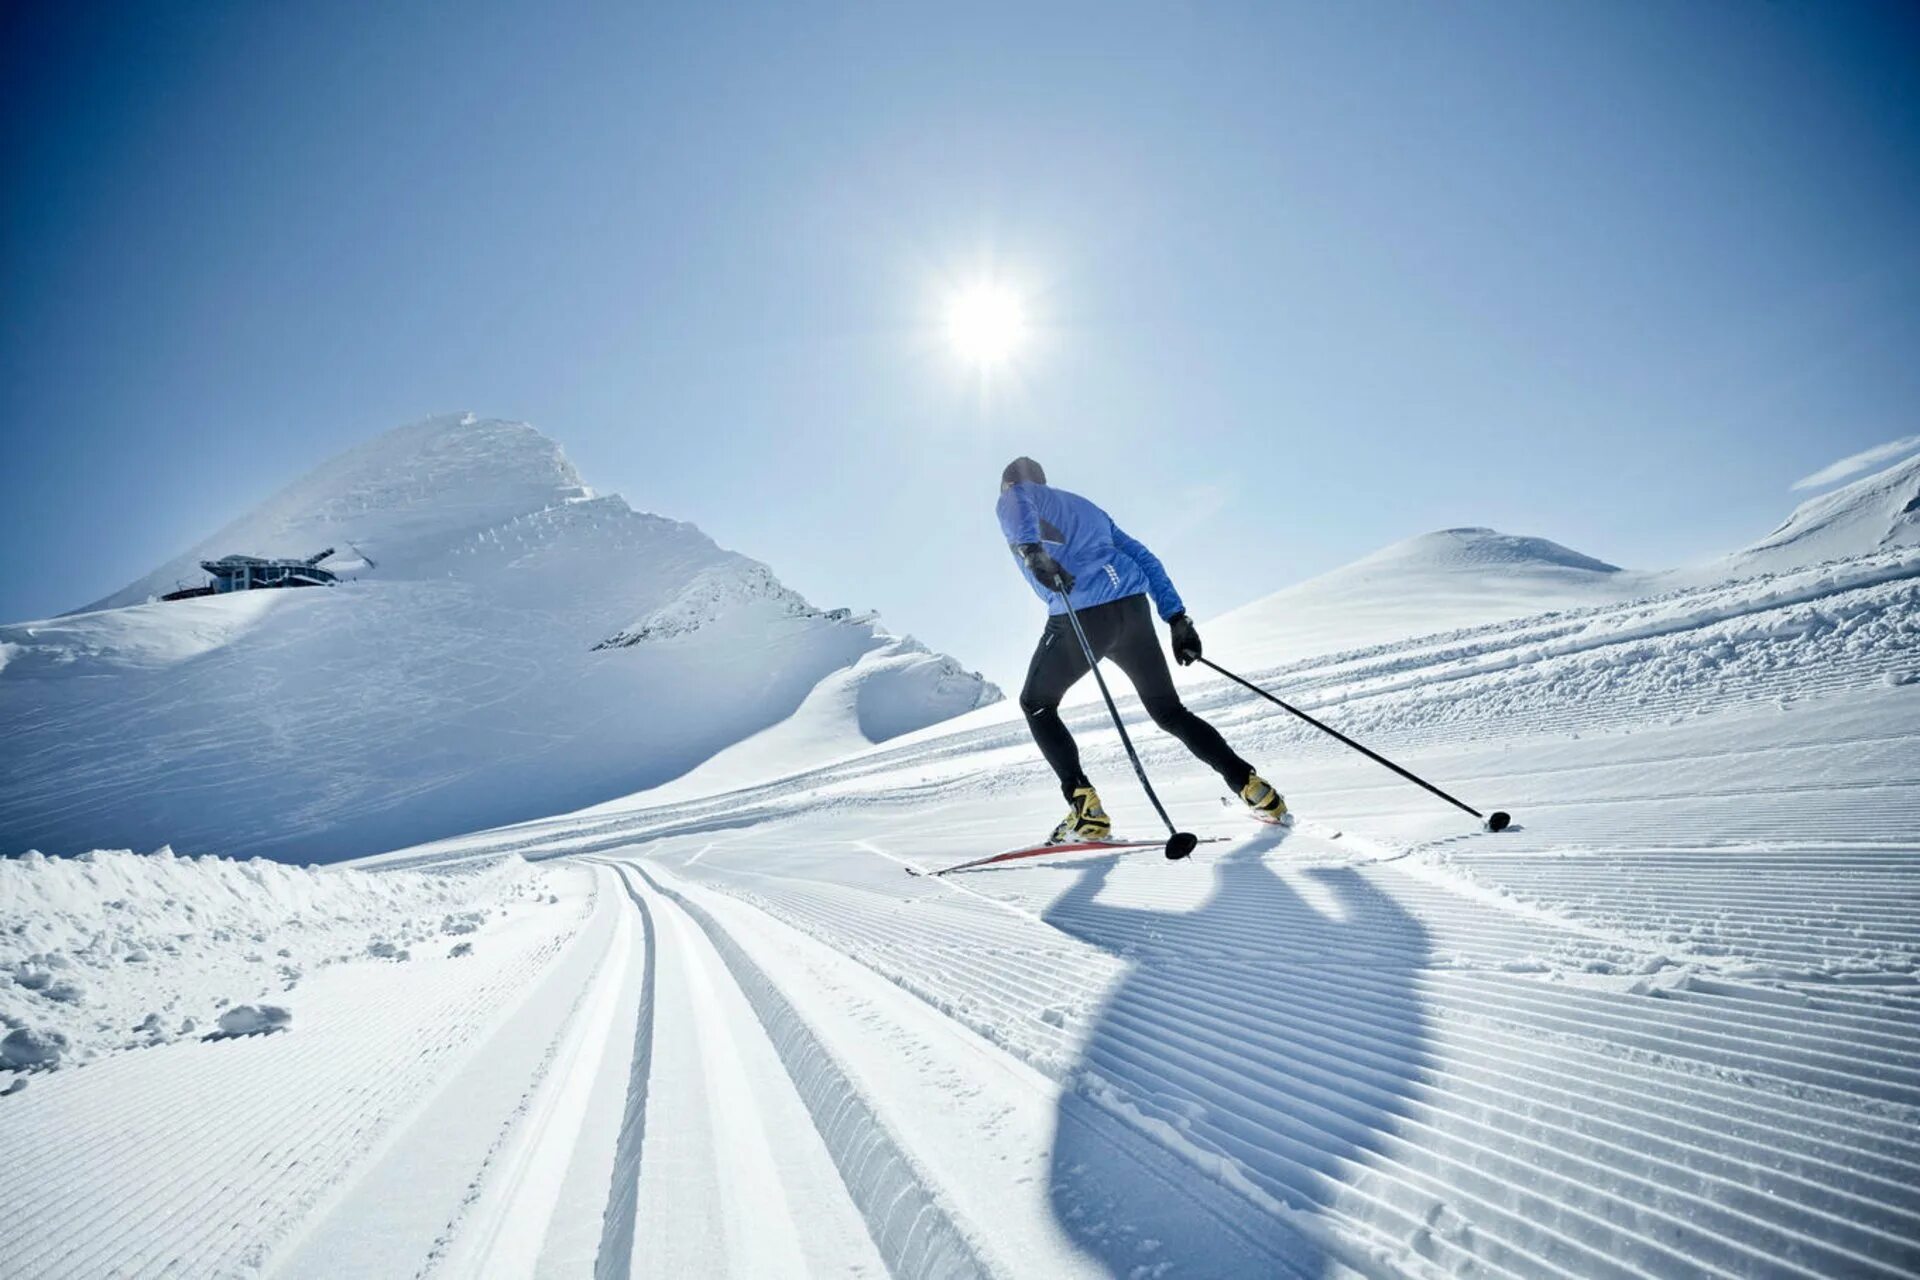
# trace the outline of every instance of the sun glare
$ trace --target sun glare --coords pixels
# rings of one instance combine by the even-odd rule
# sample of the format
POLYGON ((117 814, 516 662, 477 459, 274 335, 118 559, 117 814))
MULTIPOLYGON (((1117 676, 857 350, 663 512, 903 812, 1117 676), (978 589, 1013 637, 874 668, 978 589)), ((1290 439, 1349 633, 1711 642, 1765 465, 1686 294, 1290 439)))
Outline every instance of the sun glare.
POLYGON ((949 339, 956 354, 965 362, 982 367, 1003 363, 1019 349, 1027 334, 1026 316, 1020 297, 1009 288, 996 284, 978 284, 958 292, 949 301, 947 321, 949 339))

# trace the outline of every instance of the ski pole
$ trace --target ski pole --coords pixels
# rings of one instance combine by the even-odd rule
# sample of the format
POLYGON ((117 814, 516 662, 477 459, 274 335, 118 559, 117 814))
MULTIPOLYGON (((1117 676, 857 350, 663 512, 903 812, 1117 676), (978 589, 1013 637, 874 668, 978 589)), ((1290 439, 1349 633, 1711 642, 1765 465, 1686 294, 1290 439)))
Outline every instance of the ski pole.
POLYGON ((1150 801, 1170 834, 1164 850, 1167 859, 1177 860, 1189 857, 1199 840, 1193 834, 1177 830, 1153 789, 1098 667, 1098 662, 1070 601, 1063 581, 1057 575, 1053 584, 1065 607, 1065 612, 1081 647, 1136 774, 1150 801))
POLYGON ((1289 713, 1473 816, 1483 820, 1486 829, 1495 832, 1505 829, 1510 824, 1510 815, 1502 810, 1485 815, 1406 769, 1247 680, 1204 657, 1198 657, 1199 662, 1247 689, 1274 703, 1289 713))

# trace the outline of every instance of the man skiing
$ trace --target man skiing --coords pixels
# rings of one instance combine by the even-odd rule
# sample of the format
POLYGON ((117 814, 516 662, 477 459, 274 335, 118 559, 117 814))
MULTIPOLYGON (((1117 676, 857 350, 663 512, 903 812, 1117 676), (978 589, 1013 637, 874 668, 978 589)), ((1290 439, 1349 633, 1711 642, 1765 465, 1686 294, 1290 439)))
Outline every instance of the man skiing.
POLYGON ((1034 591, 1048 604, 1050 616, 1035 651, 1019 701, 1037 745, 1058 776, 1071 810, 1049 837, 1049 843, 1105 839, 1112 825, 1093 786, 1082 772, 1077 747, 1058 714, 1063 695, 1090 669, 1065 613, 1074 609, 1096 659, 1111 659, 1128 676, 1152 720, 1210 767, 1253 809, 1275 821, 1287 814, 1283 797, 1230 749, 1218 731, 1182 704, 1153 630, 1148 597, 1170 627, 1174 657, 1186 666, 1201 656, 1201 641, 1161 563, 1144 545, 1122 532, 1104 510, 1084 497, 1048 485, 1041 465, 1023 455, 1007 465, 1002 474, 997 510, 1001 530, 1034 591))

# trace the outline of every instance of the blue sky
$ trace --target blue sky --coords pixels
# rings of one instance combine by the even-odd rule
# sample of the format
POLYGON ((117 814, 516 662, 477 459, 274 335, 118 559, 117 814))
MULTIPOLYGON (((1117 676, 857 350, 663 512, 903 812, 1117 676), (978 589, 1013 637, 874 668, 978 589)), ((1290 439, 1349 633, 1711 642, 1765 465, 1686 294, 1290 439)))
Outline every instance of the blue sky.
POLYGON ((0 431, 1 619, 46 616, 116 589, 343 446, 437 410, 528 419, 560 439, 592 485, 705 528, 825 606, 879 607, 888 622, 1015 684, 1040 618, 997 541, 991 506, 1001 464, 1029 452, 1159 550, 1201 620, 1411 533, 1466 523, 1549 537, 1615 563, 1659 568, 1764 535, 1798 497, 1788 487, 1836 458, 1920 431, 1920 10, 1904 5, 1515 3, 1144 6, 10 5, 0 20, 0 431), (1018 364, 983 385, 941 342, 946 290, 986 273, 1025 291, 1038 333, 1018 364))

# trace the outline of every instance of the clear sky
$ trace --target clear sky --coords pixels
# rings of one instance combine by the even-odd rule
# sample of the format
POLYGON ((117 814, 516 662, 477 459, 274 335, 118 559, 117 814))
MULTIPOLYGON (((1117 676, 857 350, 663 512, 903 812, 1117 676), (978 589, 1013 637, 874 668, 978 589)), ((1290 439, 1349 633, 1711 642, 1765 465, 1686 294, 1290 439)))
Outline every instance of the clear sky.
POLYGON ((1841 456, 1920 431, 1920 5, 1806 2, 924 6, 210 3, 9 5, 0 10, 0 537, 0 619, 44 617, 119 588, 343 446, 434 411, 529 419, 559 439, 590 482, 762 559, 819 605, 864 607, 1013 686, 1041 619, 999 542, 991 510, 1000 466, 1026 452, 1160 551, 1200 620, 1407 535, 1466 523, 1549 537, 1617 564, 1661 568, 1764 535, 1801 496, 1788 486, 1841 456), (1034 332, 1017 360, 984 379, 944 342, 943 305, 953 287, 990 274, 1024 296, 1034 332))

